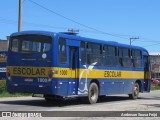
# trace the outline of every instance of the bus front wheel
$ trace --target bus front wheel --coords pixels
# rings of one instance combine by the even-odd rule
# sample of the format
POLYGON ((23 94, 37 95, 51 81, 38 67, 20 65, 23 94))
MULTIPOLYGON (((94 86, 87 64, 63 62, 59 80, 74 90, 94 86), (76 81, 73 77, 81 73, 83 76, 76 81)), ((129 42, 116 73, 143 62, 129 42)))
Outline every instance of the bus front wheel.
POLYGON ((90 84, 88 92, 88 97, 89 103, 94 104, 96 103, 98 99, 99 91, 97 84, 93 82, 93 83, 90 84))
POLYGON ((129 98, 132 99, 137 99, 139 95, 139 84, 136 82, 134 85, 132 92, 132 94, 129 94, 129 98))

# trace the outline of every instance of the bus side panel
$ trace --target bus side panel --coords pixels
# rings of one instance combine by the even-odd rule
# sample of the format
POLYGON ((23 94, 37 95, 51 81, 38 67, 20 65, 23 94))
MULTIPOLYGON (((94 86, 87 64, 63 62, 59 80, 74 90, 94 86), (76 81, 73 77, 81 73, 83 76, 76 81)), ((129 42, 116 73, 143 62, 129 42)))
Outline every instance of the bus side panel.
POLYGON ((132 79, 125 79, 123 80, 124 82, 124 94, 127 94, 132 93, 132 89, 134 84, 132 84, 136 81, 132 79))
POLYGON ((55 78, 54 81, 55 85, 54 83, 55 86, 53 86, 54 88, 54 92, 55 90, 54 95, 63 96, 67 96, 68 94, 68 78, 55 78))
POLYGON ((68 96, 75 95, 76 95, 78 91, 77 90, 77 86, 78 86, 76 81, 75 83, 75 78, 70 78, 68 82, 68 96))
POLYGON ((66 96, 76 95, 77 93, 77 91, 75 90, 77 90, 75 86, 76 82, 75 83, 75 78, 54 78, 54 80, 52 81, 54 81, 52 86, 53 90, 53 94, 55 95, 67 97, 66 96))
MULTIPOLYGON (((137 79, 110 79, 112 78, 108 79, 104 79, 94 78, 99 81, 99 86, 100 90, 99 95, 105 95, 120 94, 131 94, 133 89, 134 83, 135 83, 137 79)), ((81 82, 79 84, 79 96, 86 96, 88 93, 89 83, 90 85, 91 80, 94 80, 89 78, 88 77, 87 88, 86 90, 85 85, 85 79, 81 79, 81 82)), ((140 92, 143 92, 143 88, 144 86, 143 81, 145 80, 140 80, 141 83, 140 92)))
MULTIPOLYGON (((98 78, 94 78, 94 80, 98 80, 99 82, 99 86, 100 92, 99 90, 99 95, 104 95, 119 94, 123 94, 124 92, 124 81, 120 79, 108 79, 100 78, 102 79, 98 78)), ((83 78, 83 80, 82 78, 79 84, 78 94, 79 93, 78 95, 81 96, 86 96, 88 94, 88 90, 90 83, 93 79, 89 78, 88 78, 86 83, 86 79, 83 78)))
POLYGON ((99 79, 100 81, 100 95, 104 95, 115 94, 122 94, 124 90, 124 85, 122 80, 120 79, 113 79, 109 78, 111 79, 99 79))
MULTIPOLYGON (((133 90, 134 84, 137 80, 138 79, 121 79, 123 80, 119 79, 115 80, 117 79, 106 79, 100 82, 100 88, 101 86, 100 91, 100 95, 104 95, 119 94, 131 94, 133 90)), ((140 80, 140 92, 144 92, 144 87, 145 87, 143 83, 144 83, 144 80, 140 80)), ((148 90, 150 87, 151 86, 148 86, 148 90)))

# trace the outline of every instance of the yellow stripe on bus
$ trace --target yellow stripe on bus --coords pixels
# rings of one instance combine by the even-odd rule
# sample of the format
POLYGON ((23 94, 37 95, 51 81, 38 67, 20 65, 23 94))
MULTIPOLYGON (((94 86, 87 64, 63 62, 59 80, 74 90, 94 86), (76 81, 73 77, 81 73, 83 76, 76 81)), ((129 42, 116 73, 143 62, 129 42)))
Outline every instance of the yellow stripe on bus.
POLYGON ((129 71, 115 70, 91 70, 93 71, 89 71, 88 78, 126 78, 130 79, 134 78, 139 79, 144 78, 144 72, 142 71, 129 71))
POLYGON ((136 71, 118 70, 102 70, 94 69, 90 70, 88 69, 84 69, 78 68, 80 69, 72 70, 71 68, 67 68, 51 67, 41 67, 23 66, 8 66, 7 69, 8 70, 10 71, 11 76, 15 76, 30 77, 48 77, 49 72, 50 70, 54 70, 55 71, 55 75, 54 73, 53 77, 60 78, 87 78, 113 78, 124 79, 122 78, 129 79, 143 79, 144 77, 144 71, 136 71))

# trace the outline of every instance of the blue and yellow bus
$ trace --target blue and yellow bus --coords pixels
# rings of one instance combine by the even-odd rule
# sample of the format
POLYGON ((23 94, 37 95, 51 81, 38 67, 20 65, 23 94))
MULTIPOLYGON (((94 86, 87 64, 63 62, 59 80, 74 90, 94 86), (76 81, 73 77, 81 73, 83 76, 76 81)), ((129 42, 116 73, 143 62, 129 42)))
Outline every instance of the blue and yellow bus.
POLYGON ((118 43, 105 40, 100 40, 82 37, 75 35, 63 33, 58 33, 42 31, 26 31, 22 32, 14 33, 10 36, 7 65, 7 88, 9 92, 18 92, 38 94, 44 94, 44 99, 49 100, 55 98, 79 97, 83 97, 87 98, 87 101, 92 104, 97 102, 98 98, 101 96, 117 94, 128 94, 130 98, 137 99, 139 92, 149 92, 151 80, 150 79, 150 68, 149 55, 146 49, 139 47, 128 45, 118 43))

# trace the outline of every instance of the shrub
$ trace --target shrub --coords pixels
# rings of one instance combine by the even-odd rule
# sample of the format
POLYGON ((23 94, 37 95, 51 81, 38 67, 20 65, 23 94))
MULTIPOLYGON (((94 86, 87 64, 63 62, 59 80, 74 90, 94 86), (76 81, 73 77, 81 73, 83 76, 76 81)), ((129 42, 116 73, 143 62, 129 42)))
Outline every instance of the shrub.
POLYGON ((1 93, 6 90, 6 80, 0 80, 0 93, 1 93))

